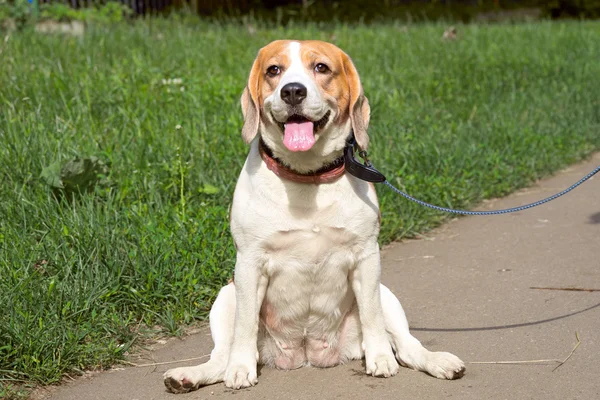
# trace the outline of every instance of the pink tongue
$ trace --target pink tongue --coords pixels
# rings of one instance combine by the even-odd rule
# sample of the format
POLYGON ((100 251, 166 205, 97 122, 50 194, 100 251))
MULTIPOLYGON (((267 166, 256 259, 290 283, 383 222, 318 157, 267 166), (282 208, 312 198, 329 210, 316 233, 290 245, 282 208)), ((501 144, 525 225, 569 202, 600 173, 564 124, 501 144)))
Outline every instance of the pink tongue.
POLYGON ((294 152, 301 151, 308 151, 314 145, 315 141, 313 130, 313 123, 309 121, 310 122, 294 123, 289 123, 285 124, 284 137, 284 144, 289 150, 294 152))

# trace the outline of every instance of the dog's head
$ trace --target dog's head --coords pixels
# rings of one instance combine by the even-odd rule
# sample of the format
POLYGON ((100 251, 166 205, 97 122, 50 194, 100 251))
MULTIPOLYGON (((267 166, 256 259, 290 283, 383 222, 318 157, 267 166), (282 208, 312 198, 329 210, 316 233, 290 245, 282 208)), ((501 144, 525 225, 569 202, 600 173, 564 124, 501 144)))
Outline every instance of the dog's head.
POLYGON ((368 102, 364 95, 358 74, 350 58, 335 45, 319 41, 275 41, 261 49, 252 67, 248 82, 241 99, 244 121, 242 136, 248 144, 259 134, 275 156, 298 172, 308 172, 316 170, 339 157, 352 127, 359 147, 366 149, 368 144, 367 130, 370 110, 368 102))

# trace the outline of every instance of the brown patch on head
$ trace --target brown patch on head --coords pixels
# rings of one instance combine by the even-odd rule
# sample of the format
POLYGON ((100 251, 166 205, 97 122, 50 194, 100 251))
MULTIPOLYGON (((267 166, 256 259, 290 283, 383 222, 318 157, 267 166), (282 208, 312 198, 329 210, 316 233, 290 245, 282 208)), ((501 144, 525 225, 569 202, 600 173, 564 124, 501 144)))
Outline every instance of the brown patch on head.
POLYGON ((274 91, 278 84, 279 80, 283 73, 289 66, 291 61, 286 50, 290 41, 275 41, 260 49, 251 70, 247 85, 242 95, 241 102, 244 119, 244 125, 242 129, 242 136, 246 143, 251 142, 258 132, 259 122, 261 117, 260 112, 262 108, 264 98, 268 97, 274 91), (279 68, 281 72, 276 75, 271 74, 269 68, 274 67, 279 68))
POLYGON ((307 74, 315 81, 325 97, 336 102, 338 110, 337 123, 343 125, 350 117, 355 137, 359 146, 363 149, 367 149, 369 140, 367 132, 370 110, 368 102, 364 94, 358 74, 349 56, 336 46, 327 42, 317 41, 297 41, 282 40, 272 42, 260 50, 255 60, 245 89, 241 99, 242 108, 244 115, 244 125, 242 131, 242 136, 247 143, 253 140, 258 131, 261 115, 260 111, 263 105, 263 100, 272 94, 277 87, 281 78, 290 65, 291 61, 288 48, 291 42, 300 42, 300 57, 307 74))
POLYGON ((300 49, 300 54, 303 65, 307 71, 324 93, 337 100, 340 111, 339 119, 343 119, 348 117, 349 93, 349 86, 345 74, 343 59, 345 55, 340 49, 329 43, 318 41, 302 41, 300 49), (317 66, 324 65, 326 68, 320 72, 317 71, 317 66))
POLYGON ((302 41, 300 51, 304 67, 311 73, 314 80, 324 93, 337 101, 338 111, 337 123, 344 123, 350 117, 352 121, 352 125, 357 142, 362 149, 367 150, 369 140, 367 131, 370 115, 370 109, 368 101, 364 95, 363 90, 358 73, 349 56, 336 46, 327 42, 317 41, 302 41))

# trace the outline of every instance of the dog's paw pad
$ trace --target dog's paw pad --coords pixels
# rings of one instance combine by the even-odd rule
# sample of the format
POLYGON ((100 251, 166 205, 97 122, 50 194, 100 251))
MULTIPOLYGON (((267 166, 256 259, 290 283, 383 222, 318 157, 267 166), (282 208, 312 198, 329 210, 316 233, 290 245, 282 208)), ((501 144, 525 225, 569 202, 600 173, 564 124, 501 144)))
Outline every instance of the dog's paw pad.
POLYGON ((185 375, 184 369, 180 369, 176 369, 168 370, 163 376, 163 380, 164 384, 168 391, 175 393, 186 393, 198 389, 198 384, 190 378, 185 375))

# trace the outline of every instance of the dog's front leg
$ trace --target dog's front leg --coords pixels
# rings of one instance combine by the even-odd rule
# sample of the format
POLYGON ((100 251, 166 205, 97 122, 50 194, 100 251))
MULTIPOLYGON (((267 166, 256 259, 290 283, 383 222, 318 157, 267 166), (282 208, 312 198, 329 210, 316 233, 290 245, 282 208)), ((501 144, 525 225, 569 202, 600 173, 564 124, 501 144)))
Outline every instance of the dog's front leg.
POLYGON ((380 258, 378 245, 375 243, 373 247, 364 258, 359 260, 353 272, 352 279, 352 285, 358 305, 363 339, 363 348, 365 353, 366 369, 367 374, 386 377, 395 375, 400 368, 396 361, 386 332, 380 294, 380 258))
POLYGON ((236 305, 233 341, 225 374, 224 382, 227 387, 238 389, 255 385, 258 381, 257 376, 257 365, 258 359, 257 340, 260 308, 265 294, 267 283, 267 278, 261 274, 260 261, 254 257, 249 257, 238 251, 235 269, 235 277, 236 305))

